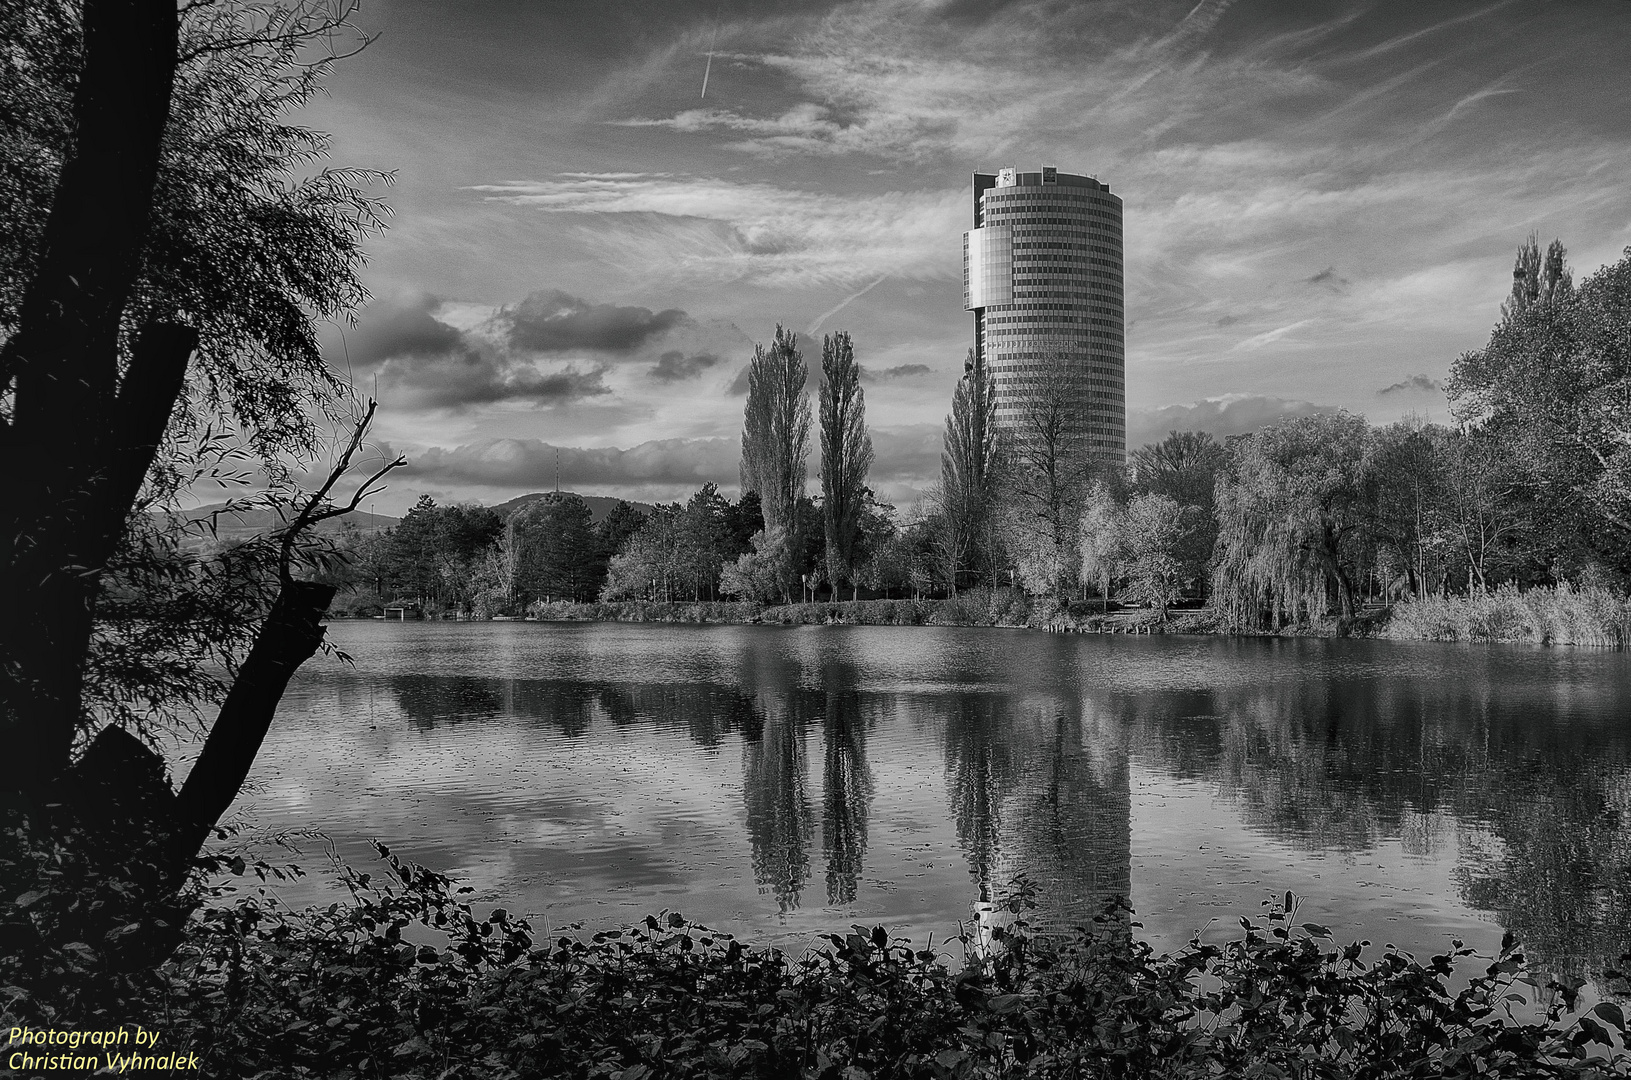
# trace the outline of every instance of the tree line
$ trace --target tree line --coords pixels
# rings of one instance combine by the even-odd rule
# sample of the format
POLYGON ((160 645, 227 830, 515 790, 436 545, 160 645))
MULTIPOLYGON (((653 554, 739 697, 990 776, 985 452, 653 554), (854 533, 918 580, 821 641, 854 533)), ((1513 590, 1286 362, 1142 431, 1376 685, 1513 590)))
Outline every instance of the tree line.
POLYGON ((1631 557, 1631 390, 1625 328, 1631 320, 1631 255, 1574 286, 1560 242, 1543 253, 1533 237, 1519 249, 1512 292, 1486 346, 1456 359, 1448 382, 1454 425, 1407 420, 1379 427, 1343 410, 1300 417, 1221 442, 1206 433, 1176 431, 1120 460, 1093 453, 1071 429, 1068 368, 1082 359, 1069 340, 1038 340, 1044 389, 1019 402, 1014 419, 998 426, 995 387, 971 351, 945 423, 940 477, 917 506, 901 514, 867 484, 873 453, 854 342, 845 331, 823 337, 814 408, 799 338, 781 326, 750 360, 737 502, 707 484, 686 502, 644 511, 622 502, 597 525, 577 495, 546 496, 505 517, 490 509, 420 502, 395 530, 360 546, 355 564, 372 591, 475 612, 522 611, 538 601, 742 599, 768 603, 884 595, 947 595, 971 586, 1012 586, 1061 604, 1137 605, 1163 612, 1179 602, 1211 603, 1237 628, 1263 629, 1334 616, 1352 620, 1368 602, 1570 582, 1625 588, 1631 557), (805 491, 811 453, 818 461, 819 493, 805 491))

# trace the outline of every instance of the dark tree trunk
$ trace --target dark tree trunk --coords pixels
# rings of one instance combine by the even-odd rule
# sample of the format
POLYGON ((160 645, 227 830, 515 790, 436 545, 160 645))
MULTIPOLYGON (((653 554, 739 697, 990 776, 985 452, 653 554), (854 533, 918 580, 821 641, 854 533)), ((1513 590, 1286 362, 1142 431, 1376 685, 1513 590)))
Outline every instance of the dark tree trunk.
POLYGON ((12 392, 13 414, 0 432, 0 609, 0 742, 7 746, 9 788, 43 793, 65 772, 80 711, 83 672, 101 569, 114 549, 135 491, 152 453, 139 462, 125 454, 125 440, 156 444, 181 386, 170 374, 178 359, 183 370, 193 340, 178 328, 154 328, 134 347, 120 393, 120 322, 139 272, 175 68, 178 28, 176 5, 168 0, 85 0, 84 61, 74 103, 75 134, 64 163, 43 237, 37 271, 25 291, 17 331, 0 352, 0 390, 12 392))
POLYGON ((179 842, 189 859, 238 794, 270 726, 276 707, 293 673, 320 648, 325 633, 320 621, 335 593, 335 586, 306 582, 285 583, 247 658, 242 664, 199 757, 177 798, 177 816, 183 824, 179 842))

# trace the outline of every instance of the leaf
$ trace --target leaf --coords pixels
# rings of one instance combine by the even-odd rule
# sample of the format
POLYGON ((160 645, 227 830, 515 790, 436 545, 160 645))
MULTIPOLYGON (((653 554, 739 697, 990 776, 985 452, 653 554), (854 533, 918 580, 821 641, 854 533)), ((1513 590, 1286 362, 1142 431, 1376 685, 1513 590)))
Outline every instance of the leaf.
POLYGON ((1321 924, 1311 923, 1300 924, 1302 929, 1314 937, 1319 937, 1328 938, 1332 936, 1330 930, 1321 924))
POLYGON ((992 1011, 1001 1014, 1013 1012, 1023 1004, 1024 998, 1022 994, 1006 994, 994 997, 988 1000, 987 1005, 992 1011))
POLYGON ((1581 1016, 1579 1022, 1582 1032, 1587 1035, 1590 1041, 1601 1043, 1606 1046, 1613 1046, 1612 1038, 1607 1030, 1588 1016, 1581 1016))
POLYGON ((1627 1031, 1625 1016, 1620 1006, 1616 1002, 1604 1001, 1597 1004, 1590 1012, 1610 1024, 1623 1033, 1627 1031))
POLYGON ((26 908, 43 898, 48 894, 42 890, 31 890, 24 893, 14 901, 14 905, 19 909, 26 908))

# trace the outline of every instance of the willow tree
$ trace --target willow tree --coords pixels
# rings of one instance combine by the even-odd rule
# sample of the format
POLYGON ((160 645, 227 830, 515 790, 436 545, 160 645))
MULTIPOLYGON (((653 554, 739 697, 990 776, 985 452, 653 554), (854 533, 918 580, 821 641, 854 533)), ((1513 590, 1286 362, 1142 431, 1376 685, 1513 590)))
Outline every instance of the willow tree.
MULTIPOLYGON (((8 753, 2 801, 54 844, 70 833, 115 862, 162 835, 165 865, 154 889, 118 892, 120 902, 76 908, 89 924, 75 940, 98 944, 109 920, 166 894, 245 779, 289 676, 323 644, 321 620, 335 587, 297 576, 299 533, 335 511, 325 500, 360 445, 366 417, 317 495, 283 507, 292 519, 245 576, 260 590, 198 588, 220 583, 168 537, 154 538, 153 516, 219 455, 224 430, 241 438, 241 455, 287 491, 291 464, 309 464, 324 452, 326 421, 344 421, 351 397, 321 356, 313 319, 342 316, 367 297, 357 277, 361 239, 382 224, 382 209, 360 191, 369 174, 320 168, 326 139, 283 120, 315 94, 328 65, 311 55, 342 30, 347 9, 314 4, 289 7, 61 0, 0 8, 6 50, 0 60, 0 218, 0 449, 0 738, 8 753), (161 758, 126 729, 136 706, 162 713, 164 701, 190 708, 209 736, 180 793, 171 790, 161 758), (130 608, 131 584, 169 591, 159 602, 130 608), (110 628, 109 611, 122 605, 129 617, 110 628), (220 704, 207 726, 197 707, 220 704), (114 671, 119 700, 104 693, 114 671)), ((38 838, 8 829, 6 843, 38 838)))
POLYGON ((1213 567, 1213 594, 1231 624, 1247 628, 1277 627, 1290 620, 1314 620, 1329 610, 1333 599, 1343 621, 1354 616, 1359 547, 1367 517, 1366 461, 1371 435, 1364 419, 1344 411, 1290 420, 1240 440, 1216 490, 1219 537, 1213 567))
POLYGON ((820 452, 827 573, 836 597, 840 580, 849 580, 858 597, 857 567, 861 559, 862 517, 867 494, 866 475, 873 462, 873 445, 865 423, 865 401, 849 333, 841 332, 823 337, 822 369, 823 379, 819 393, 820 452))
POLYGON ((994 583, 1001 556, 995 528, 995 507, 1000 469, 995 386, 971 348, 963 375, 955 390, 945 426, 939 490, 941 556, 948 566, 948 579, 954 584, 957 571, 976 567, 988 583, 994 583))

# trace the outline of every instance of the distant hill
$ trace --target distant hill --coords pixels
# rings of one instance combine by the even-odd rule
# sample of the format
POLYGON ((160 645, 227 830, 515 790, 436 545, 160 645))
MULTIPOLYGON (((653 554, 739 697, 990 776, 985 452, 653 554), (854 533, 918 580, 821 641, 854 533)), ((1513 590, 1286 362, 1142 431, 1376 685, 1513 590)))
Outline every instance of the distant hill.
MULTIPOLYGON (((239 541, 270 532, 284 524, 284 520, 270 510, 240 511, 219 514, 227 504, 218 502, 182 512, 188 519, 205 524, 215 513, 215 536, 224 541, 239 541)), ((392 528, 400 523, 400 518, 355 511, 342 517, 324 520, 315 527, 319 535, 332 535, 352 532, 368 535, 392 528)), ((581 497, 589 508, 593 523, 600 524, 622 499, 590 495, 581 497)), ((541 499, 548 494, 539 492, 522 495, 492 508, 505 515, 541 499)), ((654 508, 648 504, 633 502, 631 506, 643 514, 650 514, 654 508)))
MULTIPOLYGON (((203 536, 208 536, 207 528, 211 515, 215 514, 215 536, 224 541, 239 541, 270 532, 284 524, 284 519, 271 510, 246 510, 222 512, 227 503, 218 503, 183 511, 183 516, 192 521, 200 523, 199 528, 205 530, 203 536)), ((398 518, 359 511, 319 522, 315 528, 318 535, 336 535, 354 531, 365 535, 385 530, 398 524, 398 518)))
MULTIPOLYGON (((590 511, 593 523, 598 524, 607 518, 618 503, 626 500, 608 497, 591 496, 580 496, 590 511)), ((549 493, 540 492, 523 495, 493 507, 497 511, 505 515, 546 497, 549 493)), ((630 505, 642 514, 650 514, 654 508, 650 505, 631 501, 630 505)))

